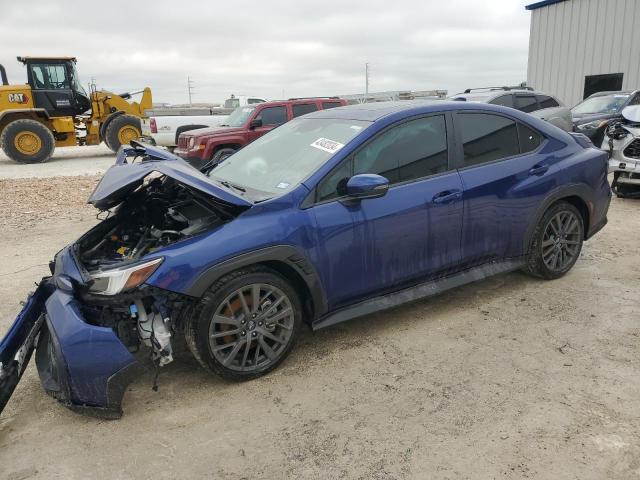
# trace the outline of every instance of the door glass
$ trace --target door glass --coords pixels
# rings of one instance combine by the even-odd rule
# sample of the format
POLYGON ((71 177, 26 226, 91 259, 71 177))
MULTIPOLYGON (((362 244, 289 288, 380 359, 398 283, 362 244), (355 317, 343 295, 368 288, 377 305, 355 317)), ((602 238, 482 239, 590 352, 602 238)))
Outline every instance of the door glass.
POLYGON ((464 166, 470 166, 493 161, 520 154, 516 124, 513 120, 498 115, 474 113, 457 114, 457 121, 460 126, 463 144, 464 160, 464 166))
POLYGON ((67 77, 65 65, 61 64, 32 64, 31 66, 32 76, 34 84, 34 88, 50 90, 55 89, 69 89, 70 87, 69 79, 67 77))
POLYGON ((538 110, 538 107, 536 97, 533 95, 515 95, 515 108, 523 112, 529 113, 538 110))
POLYGON ((539 133, 525 125, 518 122, 518 132, 520 143, 520 153, 527 153, 536 150, 542 141, 542 137, 539 133))
POLYGON ((269 125, 279 125, 287 122, 287 118, 286 107, 282 106, 277 106, 273 107, 269 107, 265 108, 260 112, 256 118, 262 120, 262 123, 264 126, 269 125))
POLYGON ((334 108, 342 106, 340 102, 334 102, 328 101, 330 102, 324 102, 322 103, 323 109, 327 109, 334 108))
POLYGON ((496 98, 489 102, 490 103, 495 105, 499 105, 509 107, 513 107, 513 101, 511 93, 506 95, 503 95, 496 98))
POLYGON ((381 175, 387 178, 392 184, 416 179, 446 171, 448 167, 447 158, 446 135, 445 121, 442 115, 408 121, 382 133, 357 153, 354 157, 354 174, 369 173, 381 175))
POLYGON ((344 196, 346 193, 346 185, 349 179, 352 175, 352 159, 348 159, 321 181, 318 186, 316 192, 316 202, 321 202, 344 196))
POLYGON ((305 114, 313 112, 317 110, 317 108, 315 104, 296 104, 292 106, 293 114, 294 118, 305 114))

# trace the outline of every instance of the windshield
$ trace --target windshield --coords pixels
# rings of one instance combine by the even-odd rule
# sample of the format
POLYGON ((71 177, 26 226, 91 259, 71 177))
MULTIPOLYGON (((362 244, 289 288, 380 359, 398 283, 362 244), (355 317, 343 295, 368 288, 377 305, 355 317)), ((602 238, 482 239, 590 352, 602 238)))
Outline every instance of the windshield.
POLYGON ((608 95, 589 98, 578 104, 572 109, 572 113, 577 114, 599 114, 618 113, 629 97, 629 94, 617 94, 615 95, 608 95))
POLYGON ((222 125, 223 126, 238 127, 243 126, 252 113, 256 107, 250 106, 246 107, 239 107, 234 110, 226 119, 222 125))
POLYGON ((227 159, 210 173, 210 178, 234 185, 279 195, 285 193, 296 186, 323 164, 335 153, 354 137, 370 125, 370 122, 338 119, 308 119, 300 118, 291 121, 273 130, 237 152, 227 159))
POLYGON ((79 93, 88 98, 88 96, 86 92, 82 86, 80 82, 78 73, 75 64, 74 64, 72 68, 72 79, 71 77, 73 91, 79 93))
POLYGON ((225 99, 224 108, 236 108, 240 106, 240 102, 239 99, 235 98, 230 98, 226 100, 225 99))

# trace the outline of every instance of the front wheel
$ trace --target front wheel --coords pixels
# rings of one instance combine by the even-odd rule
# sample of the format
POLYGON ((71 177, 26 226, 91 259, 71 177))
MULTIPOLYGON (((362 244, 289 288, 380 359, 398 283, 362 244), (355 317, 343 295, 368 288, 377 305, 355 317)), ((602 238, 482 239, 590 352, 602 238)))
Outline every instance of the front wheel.
POLYGON ((260 266, 234 272, 218 280, 204 295, 200 305, 186 322, 185 335, 189 347, 196 358, 204 367, 225 378, 235 380, 248 380, 265 374, 277 367, 291 351, 301 322, 301 304, 296 291, 285 279, 272 270, 260 266))
POLYGON ((116 117, 111 120, 106 128, 104 141, 108 148, 117 153, 121 145, 129 145, 132 140, 138 140, 141 136, 141 119, 132 115, 124 114, 116 117))
POLYGON ((584 236, 584 228, 582 216, 576 207, 566 202, 558 202, 547 210, 538 224, 534 233, 527 258, 526 271, 532 275, 546 279, 556 279, 567 273, 574 265, 580 254, 584 236))
POLYGON ((6 155, 14 161, 21 163, 42 163, 47 161, 53 154, 55 147, 55 139, 52 132, 47 126, 35 120, 29 119, 18 119, 8 124, 4 129, 0 138, 0 143, 6 155))
POLYGON ((222 148, 215 153, 212 158, 213 164, 217 165, 236 152, 237 151, 233 148, 222 148))

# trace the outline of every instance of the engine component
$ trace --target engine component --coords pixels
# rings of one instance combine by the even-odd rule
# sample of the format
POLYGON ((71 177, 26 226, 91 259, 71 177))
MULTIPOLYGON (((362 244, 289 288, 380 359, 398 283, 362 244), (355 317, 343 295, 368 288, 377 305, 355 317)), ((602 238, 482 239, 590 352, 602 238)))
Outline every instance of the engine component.
POLYGON ((137 326, 140 339, 146 346, 152 348, 154 360, 157 360, 159 365, 163 366, 173 361, 171 339, 171 321, 169 317, 163 319, 161 314, 153 311, 148 314, 142 300, 136 300, 131 306, 131 314, 137 316, 137 326))

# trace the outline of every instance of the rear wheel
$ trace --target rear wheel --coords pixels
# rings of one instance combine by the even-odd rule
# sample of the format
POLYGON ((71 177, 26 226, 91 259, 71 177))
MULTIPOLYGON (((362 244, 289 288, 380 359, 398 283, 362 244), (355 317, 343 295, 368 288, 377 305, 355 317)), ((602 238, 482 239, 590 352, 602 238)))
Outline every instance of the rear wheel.
POLYGON ((112 119, 106 128, 104 142, 114 152, 118 151, 121 145, 129 145, 132 140, 138 140, 141 136, 141 122, 140 118, 130 115, 120 115, 112 119))
POLYGON ((294 288, 282 277, 268 268, 255 267, 229 274, 215 283, 204 296, 201 303, 186 324, 185 335, 190 349, 196 358, 204 367, 225 378, 235 380, 247 380, 263 375, 277 367, 286 357, 293 347, 301 319, 300 301, 294 288))
POLYGON ((50 158, 54 151, 55 147, 55 140, 51 130, 41 123, 37 121, 29 119, 19 119, 8 124, 4 129, 0 138, 0 143, 6 155, 13 160, 20 163, 40 163, 45 162, 50 158))
POLYGON ((535 276, 547 279, 553 279, 561 277, 571 269, 577 260, 580 254, 584 236, 584 228, 582 216, 574 206, 566 202, 558 202, 550 207, 545 213, 539 223, 534 233, 527 259, 526 271, 535 276))

